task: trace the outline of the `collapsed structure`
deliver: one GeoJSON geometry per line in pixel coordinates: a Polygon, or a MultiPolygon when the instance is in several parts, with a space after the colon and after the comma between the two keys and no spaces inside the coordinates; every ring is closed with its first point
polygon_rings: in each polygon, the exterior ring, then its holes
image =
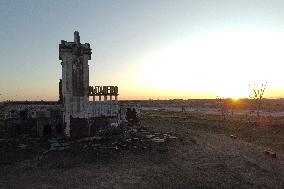
{"type": "Polygon", "coordinates": [[[74,42],[69,42],[62,40],[59,46],[59,59],[61,60],[62,70],[62,78],[59,82],[59,102],[9,102],[6,104],[5,115],[5,123],[7,130],[19,129],[36,131],[39,136],[54,134],[64,134],[68,137],[80,137],[92,135],[100,130],[103,130],[110,127],[118,127],[125,119],[127,107],[121,106],[118,102],[118,86],[89,86],[89,66],[88,62],[91,58],[92,50],[89,43],[82,44],[80,41],[80,37],[79,32],[75,31],[74,34],[74,42]],[[89,97],[93,97],[91,102],[89,101],[89,97]]]}

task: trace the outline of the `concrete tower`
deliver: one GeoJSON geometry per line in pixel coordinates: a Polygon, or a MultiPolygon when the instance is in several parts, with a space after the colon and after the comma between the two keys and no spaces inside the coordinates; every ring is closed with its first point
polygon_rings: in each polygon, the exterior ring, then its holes
{"type": "Polygon", "coordinates": [[[62,68],[62,92],[63,114],[63,118],[65,126],[65,134],[70,137],[70,118],[88,118],[88,114],[89,88],[89,69],[88,60],[91,60],[91,49],[89,43],[81,44],[80,39],[79,32],[75,30],[74,35],[74,42],[69,42],[62,40],[59,46],[59,59],[63,61],[61,62],[62,68]]]}

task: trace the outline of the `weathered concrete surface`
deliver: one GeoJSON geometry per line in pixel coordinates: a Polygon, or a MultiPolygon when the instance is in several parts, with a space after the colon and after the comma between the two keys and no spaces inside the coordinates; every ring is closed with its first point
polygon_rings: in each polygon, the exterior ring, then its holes
{"type": "Polygon", "coordinates": [[[64,121],[66,126],[65,130],[65,134],[70,137],[70,115],[74,118],[88,118],[89,84],[89,67],[88,62],[91,58],[91,49],[89,43],[81,44],[80,39],[79,32],[75,31],[74,34],[74,42],[67,42],[62,40],[59,46],[59,59],[63,61],[61,62],[62,68],[62,84],[63,108],[63,112],[64,121]]]}
{"type": "Polygon", "coordinates": [[[25,133],[32,133],[37,135],[41,137],[45,135],[47,130],[46,128],[50,128],[50,134],[56,135],[59,126],[63,129],[62,120],[61,105],[57,102],[30,102],[10,102],[5,104],[5,131],[10,134],[15,135],[25,133]]]}

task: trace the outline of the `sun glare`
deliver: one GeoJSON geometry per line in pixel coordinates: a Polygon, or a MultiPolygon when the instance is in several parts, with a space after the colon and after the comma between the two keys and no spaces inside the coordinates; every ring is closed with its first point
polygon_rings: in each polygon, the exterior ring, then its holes
{"type": "Polygon", "coordinates": [[[284,39],[283,35],[272,33],[232,32],[230,33],[218,33],[205,36],[194,37],[180,41],[165,48],[160,49],[149,57],[141,72],[140,79],[145,86],[162,90],[171,90],[177,93],[186,92],[192,92],[197,91],[203,94],[203,97],[215,97],[207,94],[223,96],[227,98],[249,98],[250,92],[248,85],[253,81],[265,81],[277,83],[284,82],[280,78],[284,60],[280,49],[284,49],[284,39]]]}

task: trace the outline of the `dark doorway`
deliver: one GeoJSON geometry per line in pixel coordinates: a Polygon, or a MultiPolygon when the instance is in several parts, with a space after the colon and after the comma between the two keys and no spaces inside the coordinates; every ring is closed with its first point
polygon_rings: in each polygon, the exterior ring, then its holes
{"type": "Polygon", "coordinates": [[[57,124],[56,127],[56,135],[63,135],[63,128],[62,124],[57,124]]]}
{"type": "Polygon", "coordinates": [[[43,129],[43,137],[47,137],[47,138],[51,137],[51,126],[49,125],[45,125],[43,129]]]}

